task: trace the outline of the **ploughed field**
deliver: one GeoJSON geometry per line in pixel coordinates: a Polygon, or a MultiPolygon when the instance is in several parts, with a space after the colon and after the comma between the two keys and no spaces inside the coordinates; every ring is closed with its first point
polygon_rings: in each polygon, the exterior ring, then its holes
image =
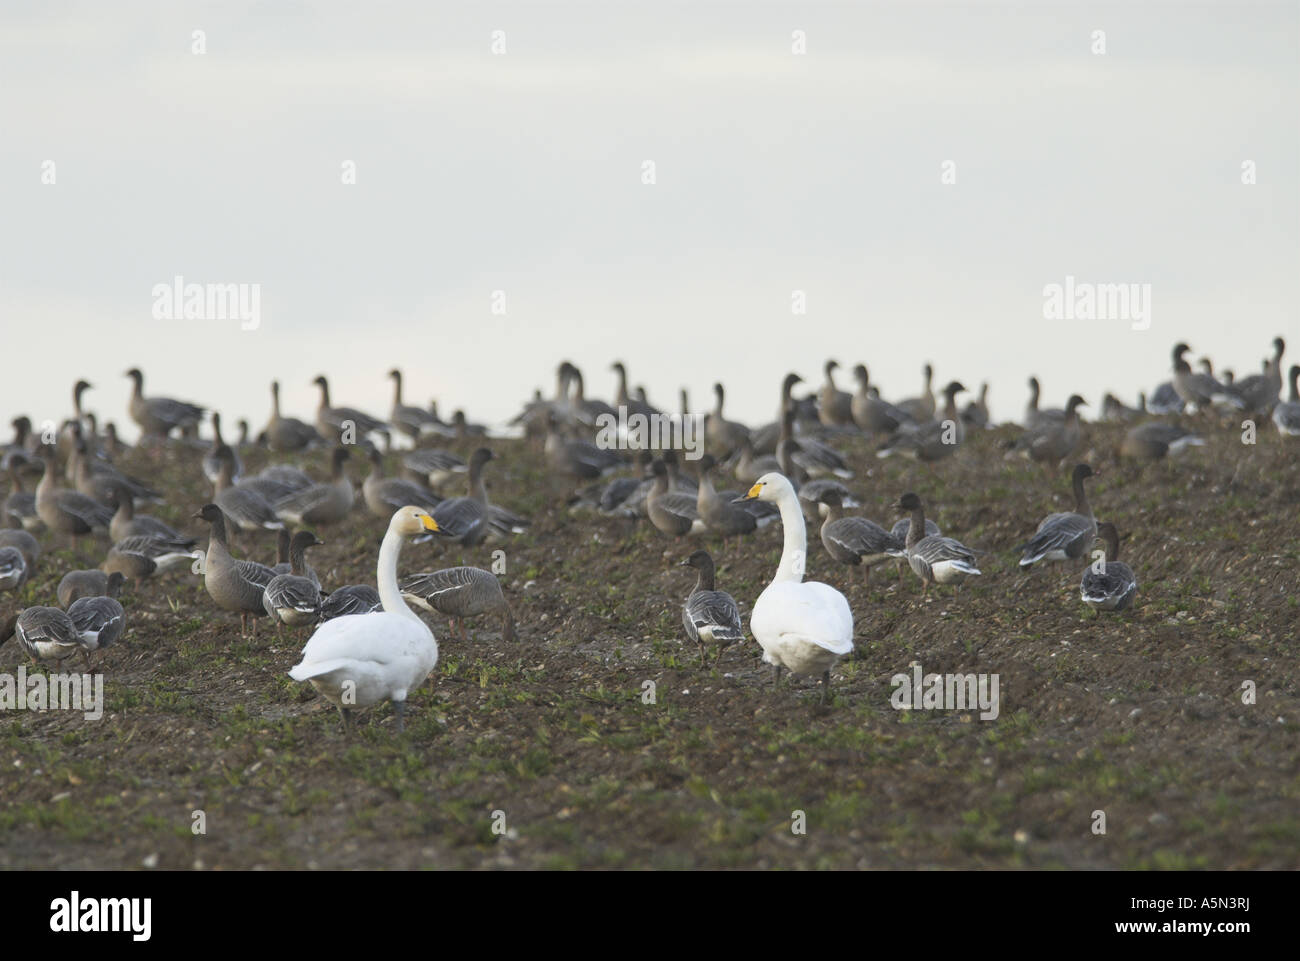
{"type": "MultiPolygon", "coordinates": [[[[1010,427],[979,434],[938,467],[876,457],[865,439],[846,443],[864,515],[891,524],[899,495],[914,489],[946,533],[988,553],[962,591],[938,585],[924,601],[918,579],[878,567],[864,586],[860,571],[833,564],[810,525],[807,575],[845,590],[855,614],[856,652],[836,669],[826,706],[813,679],[785,679],[777,690],[752,638],[703,668],[682,632],[680,609],[695,573],[677,565],[701,544],[715,554],[719,587],[736,596],[745,618],[781,556],[779,524],[731,546],[711,537],[672,540],[647,524],[569,509],[570,485],[548,475],[541,453],[518,441],[498,441],[488,480],[493,499],[534,519],[526,535],[468,550],[434,543],[403,548],[401,574],[464,563],[487,567],[504,550],[503,584],[518,621],[518,641],[503,643],[498,620],[471,621],[469,642],[451,639],[444,619],[427,614],[442,649],[434,677],[409,699],[404,738],[387,704],[359,715],[356,733],[345,740],[335,710],[287,675],[310,631],[278,633],[265,618],[247,640],[189,573],[126,588],[127,633],[104,657],[106,713],[94,722],[75,712],[0,712],[0,866],[12,868],[833,868],[1294,868],[1300,861],[1300,493],[1297,446],[1264,429],[1254,447],[1226,427],[1208,431],[1209,445],[1143,470],[1115,458],[1123,428],[1089,424],[1081,457],[1100,471],[1088,488],[1098,519],[1115,522],[1140,585],[1133,610],[1098,617],[1078,602],[1078,566],[1018,570],[1015,550],[1047,512],[1072,509],[1068,472],[1003,459],[1010,427]],[[978,710],[895,710],[891,679],[916,663],[927,673],[997,674],[999,716],[981,721],[978,710]]],[[[326,587],[373,582],[384,522],[359,507],[345,523],[315,531],[326,543],[308,555],[326,587]]],[[[206,537],[192,513],[210,497],[195,451],[173,447],[155,457],[133,450],[120,465],[168,492],[168,504],[148,511],[206,537]]],[[[0,616],[32,604],[51,604],[63,572],[100,563],[108,543],[86,539],[79,554],[49,534],[35,580],[0,600],[0,616]]],[[[274,536],[239,539],[236,554],[273,561],[274,536]]],[[[0,648],[0,672],[12,674],[27,660],[14,642],[0,648]]],[[[324,477],[326,454],[288,459],[324,477]]],[[[268,463],[267,453],[244,452],[250,472],[268,463]]]]}

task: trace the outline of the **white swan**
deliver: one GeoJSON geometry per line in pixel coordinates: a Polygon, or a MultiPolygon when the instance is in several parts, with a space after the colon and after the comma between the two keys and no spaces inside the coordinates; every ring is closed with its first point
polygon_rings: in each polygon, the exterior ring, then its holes
{"type": "Polygon", "coordinates": [[[321,624],[304,647],[301,661],[288,672],[295,681],[310,681],[316,690],[339,708],[345,734],[350,726],[352,708],[365,708],[386,699],[393,702],[399,732],[403,730],[404,705],[408,692],[421,684],[437,663],[438,647],[432,631],[405,605],[398,587],[396,563],[404,538],[438,530],[436,521],[423,509],[407,506],[394,513],[378,554],[377,579],[383,611],[338,617],[321,624]]]}
{"type": "Polygon", "coordinates": [[[843,594],[822,582],[803,582],[806,559],[806,533],[803,515],[794,489],[786,477],[776,471],[760,476],[742,500],[753,499],[776,503],[780,511],[784,532],[784,546],[780,564],[771,584],[762,592],[754,605],[751,616],[751,632],[764,650],[763,661],[775,665],[775,679],[778,683],[782,666],[799,675],[822,675],[824,702],[831,668],[845,655],[853,650],[853,615],[843,594]]]}

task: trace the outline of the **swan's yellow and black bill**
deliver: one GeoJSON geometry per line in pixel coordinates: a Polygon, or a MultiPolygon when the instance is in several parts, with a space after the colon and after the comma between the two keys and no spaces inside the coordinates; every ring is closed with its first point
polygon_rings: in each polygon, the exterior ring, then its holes
{"type": "Polygon", "coordinates": [[[426,529],[433,532],[440,531],[436,521],[433,517],[427,514],[423,514],[420,518],[421,522],[426,529]]]}
{"type": "Polygon", "coordinates": [[[764,484],[759,483],[755,483],[748,491],[743,499],[754,499],[758,497],[764,484]]]}

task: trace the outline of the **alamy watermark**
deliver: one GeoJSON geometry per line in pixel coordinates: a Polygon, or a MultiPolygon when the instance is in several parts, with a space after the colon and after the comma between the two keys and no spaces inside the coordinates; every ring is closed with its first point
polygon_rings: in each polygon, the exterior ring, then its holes
{"type": "Polygon", "coordinates": [[[151,292],[153,298],[152,315],[157,320],[209,320],[213,321],[238,320],[242,330],[256,330],[260,325],[260,284],[238,283],[216,284],[186,283],[182,275],[176,275],[171,284],[163,283],[154,285],[151,292]]]}
{"type": "Polygon", "coordinates": [[[17,710],[63,710],[82,711],[85,720],[99,720],[103,715],[103,674],[35,673],[28,677],[25,665],[19,665],[16,676],[0,672],[0,711],[17,710]]]}
{"type": "Polygon", "coordinates": [[[1152,299],[1150,283],[1114,283],[1100,284],[1076,281],[1074,275],[1067,275],[1064,284],[1054,283],[1045,285],[1043,289],[1044,304],[1043,315],[1046,320],[1120,320],[1130,322],[1132,330],[1145,330],[1150,328],[1152,299]]]}
{"type": "Polygon", "coordinates": [[[687,460],[699,460],[704,454],[704,433],[703,416],[695,414],[683,415],[629,413],[626,406],[619,406],[616,413],[601,413],[594,419],[597,430],[595,445],[602,449],[637,450],[682,450],[687,460]]]}
{"type": "Polygon", "coordinates": [[[1000,676],[996,674],[923,674],[922,665],[913,662],[911,675],[900,673],[892,676],[891,683],[895,690],[891,696],[891,704],[895,710],[974,710],[979,708],[981,720],[995,720],[999,715],[999,690],[1000,676]]]}

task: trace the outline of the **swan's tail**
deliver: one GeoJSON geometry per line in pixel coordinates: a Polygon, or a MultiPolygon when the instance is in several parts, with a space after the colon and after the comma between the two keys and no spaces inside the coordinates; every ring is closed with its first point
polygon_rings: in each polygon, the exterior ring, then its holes
{"type": "Polygon", "coordinates": [[[351,662],[345,659],[333,659],[324,661],[309,663],[305,661],[298,664],[291,668],[288,673],[291,678],[297,681],[304,681],[327,674],[347,666],[351,662]]]}

